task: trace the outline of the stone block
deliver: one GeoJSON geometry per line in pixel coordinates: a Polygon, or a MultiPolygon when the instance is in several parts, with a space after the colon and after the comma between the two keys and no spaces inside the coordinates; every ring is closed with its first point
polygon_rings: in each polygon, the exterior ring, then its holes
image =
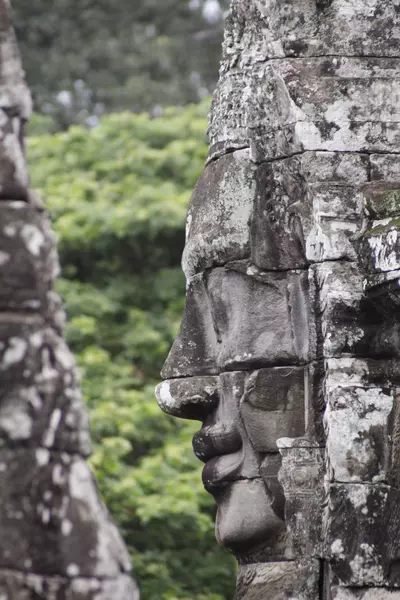
{"type": "Polygon", "coordinates": [[[373,154],[370,156],[371,172],[371,182],[400,182],[400,166],[398,154],[373,154]]]}
{"type": "MultiPolygon", "coordinates": [[[[303,151],[352,152],[370,153],[397,152],[399,141],[397,126],[399,115],[397,99],[400,91],[400,80],[398,68],[391,59],[332,57],[331,47],[328,56],[324,56],[292,60],[283,57],[275,61],[259,61],[257,65],[245,66],[241,69],[226,70],[220,79],[214,96],[209,131],[211,147],[210,158],[240,147],[249,147],[255,162],[287,157],[303,151]],[[323,91],[320,84],[322,77],[324,81],[323,91]]],[[[291,6],[290,15],[294,12],[291,6]]]]}
{"type": "Polygon", "coordinates": [[[326,428],[327,448],[327,456],[329,468],[328,474],[331,480],[342,482],[369,482],[388,481],[390,474],[391,442],[390,436],[391,426],[391,417],[396,403],[390,388],[351,386],[330,386],[327,381],[326,388],[327,407],[324,418],[326,428]]]}
{"type": "Polygon", "coordinates": [[[74,360],[64,341],[53,330],[34,318],[27,319],[17,315],[15,321],[5,312],[5,321],[0,319],[0,446],[12,446],[18,443],[30,447],[41,446],[56,450],[87,455],[91,450],[87,412],[83,402],[76,377],[74,360]]]}
{"type": "Polygon", "coordinates": [[[339,65],[355,59],[346,57],[360,57],[360,63],[366,56],[368,61],[384,62],[379,57],[392,57],[393,69],[398,71],[396,44],[397,35],[396,22],[396,5],[388,2],[383,8],[379,0],[372,0],[367,7],[361,2],[353,2],[350,7],[346,0],[319,0],[315,2],[299,2],[295,4],[289,0],[259,0],[255,3],[243,4],[238,0],[233,3],[233,17],[227,27],[228,36],[225,42],[224,65],[226,69],[250,64],[271,58],[278,59],[282,57],[335,56],[339,65]],[[251,10],[251,19],[246,17],[251,10]]]}
{"type": "Polygon", "coordinates": [[[323,443],[322,422],[323,403],[321,385],[321,374],[318,365],[310,365],[306,367],[280,367],[260,370],[251,372],[246,381],[244,393],[241,400],[240,411],[248,435],[254,448],[259,452],[278,452],[277,439],[284,437],[290,437],[307,438],[315,442],[323,443]]]}
{"type": "Polygon", "coordinates": [[[181,377],[217,374],[219,370],[231,371],[270,365],[289,364],[304,364],[315,358],[315,326],[312,311],[314,290],[306,271],[292,271],[285,273],[260,272],[244,260],[237,263],[230,263],[224,268],[214,268],[206,278],[197,275],[189,284],[184,314],[179,334],[173,345],[162,372],[162,376],[167,379],[181,377]]]}
{"type": "Polygon", "coordinates": [[[377,309],[385,315],[388,311],[392,314],[394,305],[397,308],[399,304],[398,293],[397,295],[398,281],[400,278],[400,269],[396,270],[379,273],[369,273],[365,278],[363,284],[366,295],[375,304],[377,309]],[[389,311],[385,310],[387,302],[388,304],[389,311]],[[386,302],[381,302],[384,298],[386,302]]]}
{"type": "Polygon", "coordinates": [[[15,113],[15,108],[10,106],[11,110],[2,106],[0,110],[0,159],[2,166],[0,177],[0,199],[10,200],[25,201],[28,199],[29,175],[24,153],[23,132],[24,119],[19,115],[15,113]]]}
{"type": "Polygon", "coordinates": [[[32,99],[25,80],[25,73],[22,66],[15,35],[5,8],[1,15],[2,24],[1,29],[0,54],[2,58],[0,68],[0,160],[2,167],[0,175],[0,199],[11,200],[27,200],[29,194],[28,190],[29,182],[28,170],[24,154],[25,152],[23,128],[32,111],[32,99]]]}
{"type": "Polygon", "coordinates": [[[395,181],[391,180],[387,181],[377,181],[364,185],[362,189],[365,199],[366,209],[371,219],[376,220],[400,216],[400,172],[399,174],[399,180],[395,181]]]}
{"type": "Polygon", "coordinates": [[[364,294],[363,285],[363,276],[357,264],[348,262],[326,262],[311,267],[311,271],[315,273],[316,283],[319,293],[321,328],[320,334],[322,338],[323,354],[325,358],[339,357],[344,354],[364,354],[370,350],[365,350],[368,346],[368,315],[363,309],[364,294]]]}
{"type": "Polygon", "coordinates": [[[364,155],[345,155],[341,153],[306,152],[302,155],[264,164],[265,192],[256,197],[252,227],[252,261],[258,267],[265,270],[304,268],[310,261],[336,260],[340,259],[353,260],[357,259],[357,250],[356,241],[365,227],[364,198],[359,189],[359,185],[368,181],[368,157],[364,155]]]}
{"type": "Polygon", "coordinates": [[[304,268],[307,264],[305,253],[305,245],[302,220],[311,221],[309,198],[308,200],[306,182],[301,171],[301,160],[298,156],[293,158],[264,165],[260,174],[263,178],[263,193],[258,194],[255,201],[251,233],[251,257],[254,264],[261,269],[271,270],[304,268]]]}
{"type": "Polygon", "coordinates": [[[397,279],[392,281],[378,281],[365,277],[359,264],[336,261],[312,266],[311,271],[315,273],[316,285],[319,290],[319,305],[320,311],[319,334],[325,358],[352,356],[362,358],[366,357],[389,360],[400,355],[400,322],[397,317],[400,313],[400,301],[397,285],[397,279]]]}
{"type": "Polygon", "coordinates": [[[312,206],[312,220],[306,226],[306,250],[307,260],[317,262],[343,259],[350,260],[357,260],[357,247],[355,243],[363,231],[365,223],[363,195],[359,192],[355,186],[327,183],[308,184],[309,201],[312,206]]]}
{"type": "Polygon", "coordinates": [[[184,312],[179,333],[164,364],[161,374],[164,379],[203,375],[213,375],[218,373],[217,360],[217,338],[207,290],[203,276],[200,274],[192,279],[188,285],[184,312]]]}
{"type": "Polygon", "coordinates": [[[368,154],[352,154],[336,152],[305,152],[296,158],[301,161],[303,175],[309,184],[324,184],[328,186],[354,186],[356,190],[361,184],[365,184],[369,179],[370,159],[368,154]]]}
{"type": "Polygon", "coordinates": [[[363,248],[363,262],[367,271],[372,274],[397,270],[400,269],[400,217],[393,217],[386,219],[373,221],[371,226],[365,233],[363,248]]]}
{"type": "Polygon", "coordinates": [[[320,567],[317,560],[311,560],[307,563],[301,565],[293,561],[245,564],[240,564],[237,579],[237,591],[236,600],[259,600],[263,599],[274,600],[285,600],[289,598],[293,600],[319,600],[319,573],[320,567]]]}
{"type": "Polygon", "coordinates": [[[123,598],[127,600],[139,600],[139,591],[135,583],[129,576],[122,573],[117,577],[111,579],[81,578],[77,577],[70,579],[56,576],[52,577],[44,577],[37,574],[25,573],[3,569],[0,572],[0,593],[3,600],[49,600],[49,598],[61,598],[65,600],[108,600],[112,598],[123,598]]]}
{"type": "Polygon", "coordinates": [[[207,286],[215,325],[219,335],[218,362],[222,369],[233,370],[258,366],[297,364],[309,362],[315,356],[315,342],[313,330],[312,303],[313,291],[309,284],[308,273],[303,271],[293,271],[285,273],[262,273],[243,264],[228,264],[226,269],[214,269],[208,279],[207,286]]]}
{"type": "Polygon", "coordinates": [[[400,560],[398,543],[400,526],[399,512],[400,502],[399,490],[382,484],[330,484],[328,495],[326,546],[326,555],[329,559],[333,574],[338,578],[340,585],[365,587],[366,586],[400,586],[400,571],[398,567],[400,560]]]}
{"type": "Polygon", "coordinates": [[[239,150],[210,163],[203,172],[194,190],[187,215],[186,244],[183,254],[182,265],[187,279],[199,272],[216,265],[222,265],[231,260],[237,260],[248,257],[250,252],[250,226],[255,198],[265,190],[259,188],[263,186],[262,168],[251,162],[248,150],[239,150]]]}
{"type": "Polygon", "coordinates": [[[305,435],[305,406],[304,367],[283,368],[265,369],[252,372],[247,379],[244,393],[241,402],[240,411],[253,447],[259,452],[277,452],[276,440],[282,437],[301,437],[305,435]]]}
{"type": "Polygon", "coordinates": [[[282,458],[280,454],[273,454],[271,453],[264,456],[260,465],[260,471],[261,477],[268,492],[269,497],[271,501],[271,507],[276,515],[283,521],[285,520],[285,500],[284,491],[279,480],[279,474],[282,464],[282,458]]]}
{"type": "Polygon", "coordinates": [[[400,115],[397,99],[400,91],[400,72],[397,62],[388,58],[333,57],[332,56],[289,59],[287,58],[274,62],[274,68],[281,76],[289,93],[297,108],[298,120],[319,124],[323,122],[338,129],[346,123],[351,122],[358,124],[379,121],[385,123],[397,123],[400,115]],[[320,85],[323,78],[323,86],[320,85]]]}
{"type": "Polygon", "coordinates": [[[22,67],[20,55],[14,30],[13,30],[9,14],[6,7],[2,12],[0,28],[1,32],[0,50],[2,58],[0,66],[0,96],[2,108],[20,116],[25,121],[30,117],[32,110],[32,99],[26,81],[25,72],[22,67]]]}
{"type": "Polygon", "coordinates": [[[323,555],[323,509],[325,502],[324,477],[325,468],[324,459],[324,449],[315,446],[311,446],[309,440],[283,438],[278,441],[279,450],[282,457],[282,464],[278,477],[285,496],[285,521],[287,528],[287,552],[290,557],[300,559],[306,556],[318,557],[323,555]]]}
{"type": "Polygon", "coordinates": [[[326,390],[333,389],[339,387],[349,388],[353,387],[378,388],[376,387],[389,388],[399,384],[399,365],[397,360],[378,360],[370,358],[356,358],[348,356],[340,358],[332,358],[325,361],[325,386],[326,390]]]}
{"type": "Polygon", "coordinates": [[[221,77],[214,94],[209,127],[210,148],[209,159],[241,146],[250,147],[252,160],[258,161],[285,157],[303,149],[300,142],[293,136],[293,125],[296,121],[297,112],[279,72],[269,63],[263,63],[250,72],[246,69],[242,71],[234,70],[221,77]]]}
{"type": "Polygon", "coordinates": [[[0,525],[2,533],[0,544],[0,569],[12,569],[16,571],[39,573],[43,575],[57,575],[65,577],[114,578],[130,570],[130,560],[116,527],[111,521],[97,491],[92,473],[84,460],[66,453],[55,453],[43,448],[32,450],[17,449],[0,452],[0,482],[2,493],[0,500],[0,525]]]}
{"type": "Polygon", "coordinates": [[[400,590],[394,589],[388,589],[380,587],[364,587],[362,588],[334,586],[331,589],[331,596],[332,600],[400,600],[400,590]]]}
{"type": "Polygon", "coordinates": [[[48,216],[31,205],[21,201],[0,201],[0,271],[2,284],[0,290],[0,310],[5,311],[48,312],[49,299],[48,291],[54,278],[58,273],[58,260],[55,245],[55,238],[50,226],[48,216]]]}
{"type": "Polygon", "coordinates": [[[395,483],[398,479],[399,466],[398,460],[399,448],[397,431],[399,427],[398,404],[398,375],[393,363],[383,360],[343,358],[326,361],[325,391],[327,406],[324,416],[327,440],[327,456],[328,476],[332,481],[369,483],[386,482],[395,483]]]}

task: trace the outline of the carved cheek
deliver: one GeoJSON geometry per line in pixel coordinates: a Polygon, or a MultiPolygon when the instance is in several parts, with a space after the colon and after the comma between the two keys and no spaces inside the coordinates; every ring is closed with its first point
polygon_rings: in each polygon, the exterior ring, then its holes
{"type": "Polygon", "coordinates": [[[279,367],[277,368],[263,369],[253,372],[248,379],[244,393],[241,401],[240,410],[245,428],[255,451],[263,453],[278,453],[277,440],[281,438],[292,438],[303,437],[306,432],[304,374],[304,367],[279,367]]]}

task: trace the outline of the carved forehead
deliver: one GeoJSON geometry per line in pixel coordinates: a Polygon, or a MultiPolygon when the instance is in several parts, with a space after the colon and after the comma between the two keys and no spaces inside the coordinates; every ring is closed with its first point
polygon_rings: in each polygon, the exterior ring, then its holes
{"type": "Polygon", "coordinates": [[[326,55],[349,56],[397,56],[397,1],[363,0],[233,0],[232,9],[233,15],[227,27],[227,40],[231,45],[233,40],[242,40],[242,54],[264,55],[264,59],[286,56],[321,56],[326,55]]]}

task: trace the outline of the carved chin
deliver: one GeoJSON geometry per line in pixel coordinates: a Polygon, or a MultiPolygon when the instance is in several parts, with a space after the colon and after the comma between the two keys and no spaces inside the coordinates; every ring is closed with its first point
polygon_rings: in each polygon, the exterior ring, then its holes
{"type": "Polygon", "coordinates": [[[266,549],[267,555],[280,554],[280,549],[277,548],[277,538],[281,537],[285,528],[282,520],[277,517],[273,511],[262,480],[257,479],[232,482],[217,494],[215,494],[218,506],[216,522],[216,535],[218,543],[231,550],[237,555],[250,552],[263,542],[263,546],[270,546],[270,550],[266,549]]]}

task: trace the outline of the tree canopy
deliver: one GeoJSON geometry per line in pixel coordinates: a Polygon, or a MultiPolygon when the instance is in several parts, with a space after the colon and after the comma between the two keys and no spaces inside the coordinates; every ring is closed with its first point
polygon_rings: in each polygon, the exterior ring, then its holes
{"type": "Polygon", "coordinates": [[[51,115],[56,127],[66,128],[70,123],[90,122],[104,112],[127,110],[138,112],[145,110],[157,111],[159,106],[184,104],[198,100],[213,89],[217,78],[222,32],[222,15],[228,0],[131,0],[54,0],[47,2],[40,0],[18,0],[13,7],[15,25],[29,84],[33,92],[37,110],[51,115]]]}
{"type": "MultiPolygon", "coordinates": [[[[185,281],[180,269],[180,258],[184,241],[184,219],[190,193],[202,169],[207,146],[204,134],[208,105],[207,101],[182,109],[167,109],[162,117],[152,118],[145,114],[134,115],[126,112],[103,117],[98,127],[90,130],[76,126],[55,135],[30,135],[29,152],[33,185],[41,190],[58,235],[63,274],[58,286],[68,312],[67,338],[75,353],[82,375],[82,385],[90,412],[94,449],[92,463],[103,495],[121,530],[132,554],[143,600],[230,600],[234,592],[234,565],[232,557],[217,547],[214,537],[214,501],[203,491],[200,475],[201,466],[192,455],[191,438],[198,425],[165,417],[158,408],[154,396],[154,386],[159,380],[159,371],[178,328],[184,302],[185,281]]],[[[40,131],[41,121],[37,118],[30,131],[40,131]]]]}

